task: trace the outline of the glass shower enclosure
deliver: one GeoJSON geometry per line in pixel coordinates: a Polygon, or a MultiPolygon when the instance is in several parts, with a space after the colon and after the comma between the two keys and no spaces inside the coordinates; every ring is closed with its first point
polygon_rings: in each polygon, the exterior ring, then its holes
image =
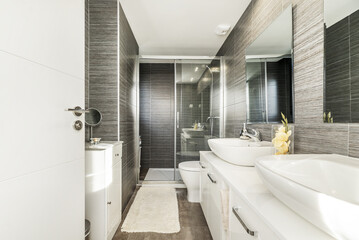
{"type": "Polygon", "coordinates": [[[142,60],[140,68],[140,93],[147,96],[140,96],[140,108],[140,134],[145,136],[150,135],[150,137],[142,137],[142,155],[145,154],[146,156],[141,157],[141,173],[140,180],[147,181],[181,181],[181,179],[178,168],[179,163],[186,161],[199,161],[199,151],[209,151],[208,140],[212,138],[216,138],[221,137],[223,113],[223,90],[221,72],[221,62],[220,58],[209,59],[176,59],[166,62],[162,60],[142,60]],[[161,154],[168,156],[159,160],[162,156],[155,157],[155,150],[162,147],[157,144],[164,144],[168,152],[161,154]],[[153,119],[157,115],[161,115],[161,120],[164,124],[162,128],[157,129],[153,119]],[[158,135],[163,135],[162,139],[167,139],[166,142],[155,140],[158,135]],[[151,109],[151,114],[144,116],[146,111],[150,111],[147,109],[151,109]],[[152,158],[148,159],[149,151],[152,158]],[[163,101],[162,106],[158,101],[163,101]],[[158,87],[161,83],[162,89],[158,87]],[[146,120],[149,116],[152,119],[146,120]],[[168,121],[173,121],[171,125],[168,121]]]}
{"type": "MultiPolygon", "coordinates": [[[[220,137],[220,120],[221,116],[220,111],[221,96],[220,71],[220,60],[177,60],[176,63],[176,154],[176,163],[175,168],[177,173],[178,164],[185,161],[199,161],[199,151],[209,151],[208,140],[216,137],[220,137]]],[[[175,176],[175,180],[181,180],[178,172],[175,176]]]]}

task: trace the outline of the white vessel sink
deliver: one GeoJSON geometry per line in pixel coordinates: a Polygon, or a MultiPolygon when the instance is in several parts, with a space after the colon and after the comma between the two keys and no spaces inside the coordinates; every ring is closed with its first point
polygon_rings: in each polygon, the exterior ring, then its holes
{"type": "Polygon", "coordinates": [[[182,128],[182,132],[187,135],[186,136],[186,137],[191,138],[200,138],[204,137],[204,133],[203,129],[199,128],[200,129],[188,128],[182,128]]]}
{"type": "Polygon", "coordinates": [[[256,168],[264,183],[273,194],[298,214],[310,222],[337,239],[359,239],[359,160],[357,159],[338,155],[325,154],[321,155],[297,155],[275,156],[262,157],[256,160],[256,168]]]}
{"type": "Polygon", "coordinates": [[[258,157],[274,154],[274,148],[271,142],[261,141],[263,142],[254,142],[247,140],[242,140],[238,138],[219,138],[217,139],[212,139],[208,140],[209,147],[219,158],[233,164],[243,166],[254,166],[254,160],[258,157]]]}

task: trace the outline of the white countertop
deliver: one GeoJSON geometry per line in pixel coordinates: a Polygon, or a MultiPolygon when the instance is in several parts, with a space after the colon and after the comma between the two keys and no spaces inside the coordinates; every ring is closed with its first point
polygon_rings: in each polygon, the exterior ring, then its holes
{"type": "Polygon", "coordinates": [[[276,234],[283,239],[292,240],[334,240],[334,238],[325,233],[298,215],[281,202],[266,188],[256,171],[255,167],[243,167],[234,165],[226,162],[220,159],[212,152],[204,152],[200,152],[201,157],[205,157],[221,176],[224,180],[234,192],[235,194],[240,196],[276,234]]]}
{"type": "Polygon", "coordinates": [[[100,143],[96,144],[92,144],[88,142],[85,143],[85,150],[97,151],[101,151],[106,150],[106,149],[114,146],[114,145],[121,144],[124,142],[122,141],[101,141],[100,143]]]}

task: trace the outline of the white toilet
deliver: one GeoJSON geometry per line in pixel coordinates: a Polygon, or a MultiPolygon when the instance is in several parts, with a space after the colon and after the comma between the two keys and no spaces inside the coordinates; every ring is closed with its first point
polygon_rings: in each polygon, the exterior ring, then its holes
{"type": "Polygon", "coordinates": [[[200,168],[199,161],[186,161],[188,162],[183,162],[179,164],[179,170],[184,183],[186,185],[187,189],[187,198],[189,202],[200,202],[200,168]]]}

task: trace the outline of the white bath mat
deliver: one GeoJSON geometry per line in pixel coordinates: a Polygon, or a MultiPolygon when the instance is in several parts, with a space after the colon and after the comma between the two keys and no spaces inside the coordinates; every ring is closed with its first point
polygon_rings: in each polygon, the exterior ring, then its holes
{"type": "Polygon", "coordinates": [[[166,187],[141,187],[138,191],[131,207],[122,226],[121,230],[124,232],[147,232],[170,233],[176,233],[180,231],[179,215],[178,210],[177,196],[174,188],[166,187]]]}

